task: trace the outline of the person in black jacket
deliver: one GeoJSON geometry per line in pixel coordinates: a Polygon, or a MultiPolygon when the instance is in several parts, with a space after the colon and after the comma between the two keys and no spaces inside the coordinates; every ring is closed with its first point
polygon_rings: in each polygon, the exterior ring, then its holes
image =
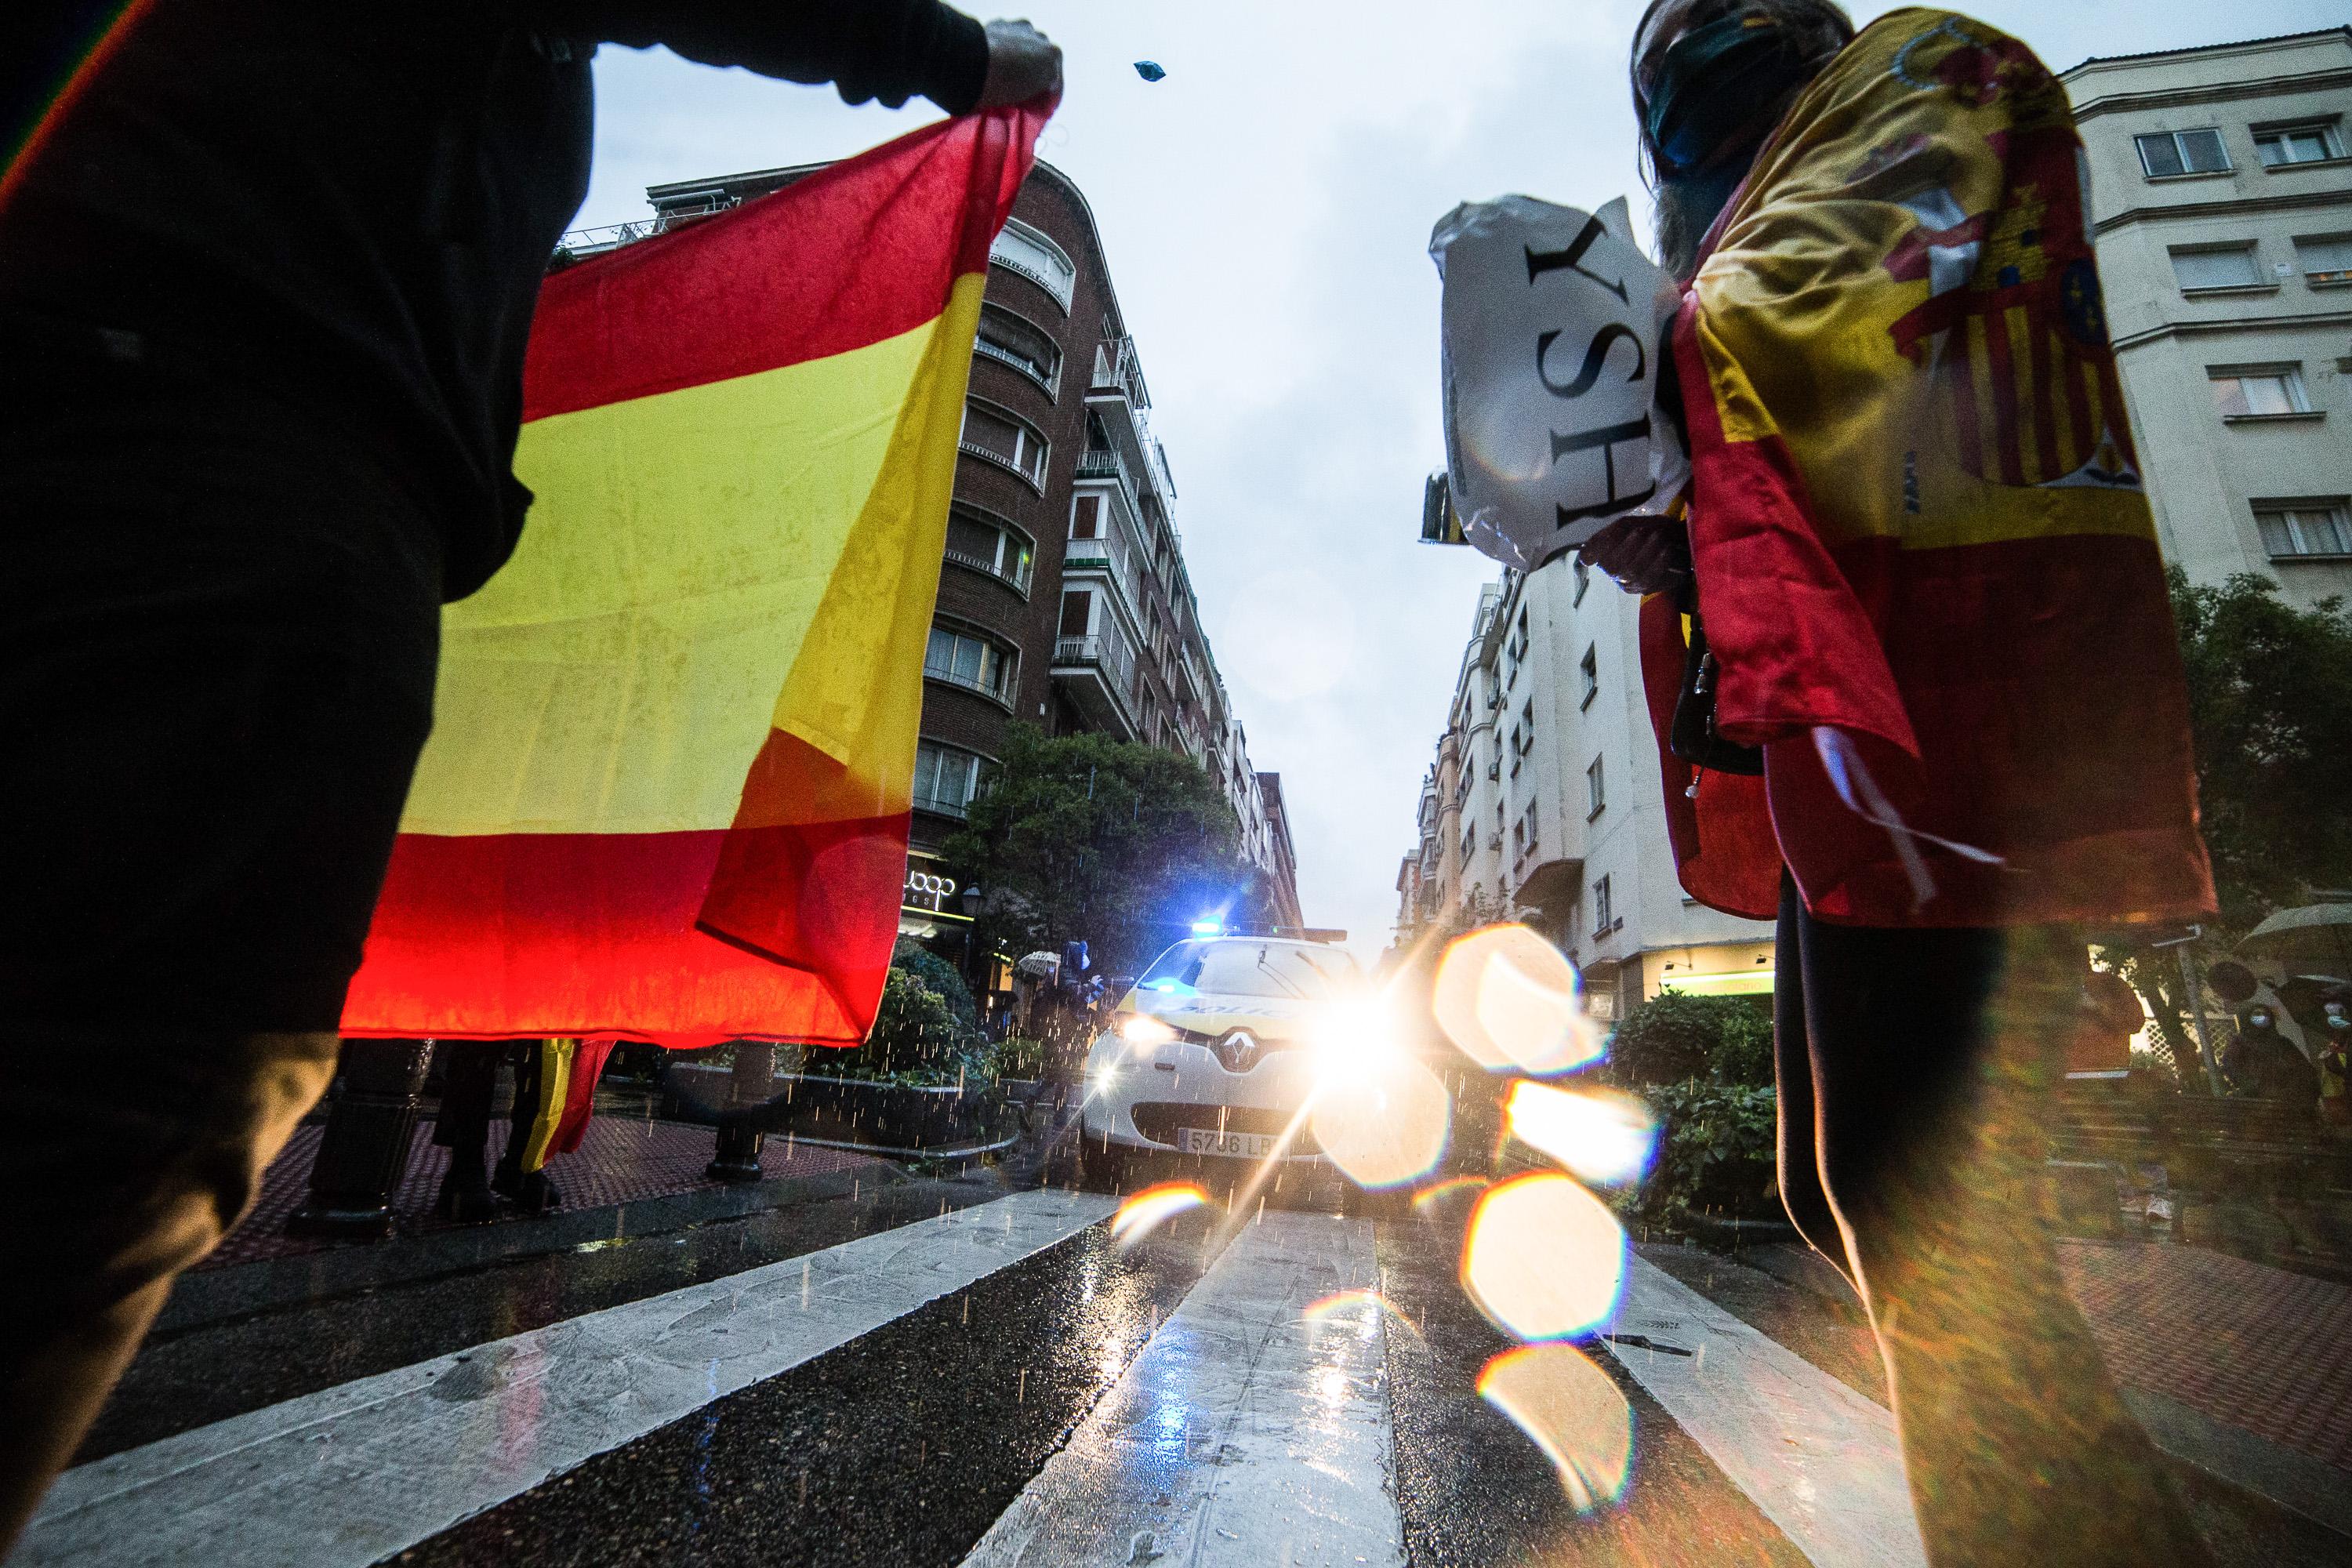
{"type": "MultiPolygon", "coordinates": [[[[530,498],[512,475],[523,354],[541,276],[587,188],[597,45],[650,45],[896,106],[919,94],[956,113],[1058,91],[1059,51],[1024,23],[982,24],[933,0],[146,0],[127,9],[0,178],[0,510],[10,563],[0,578],[0,724],[11,762],[0,773],[0,1119],[14,1331],[0,1343],[0,1554],[70,1454],[179,1273],[211,1248],[246,1209],[262,1170],[332,1073],[339,1020],[430,717],[440,604],[478,589],[512,552],[530,498]]],[[[20,2],[4,28],[68,38],[93,6],[20,2]]]]}

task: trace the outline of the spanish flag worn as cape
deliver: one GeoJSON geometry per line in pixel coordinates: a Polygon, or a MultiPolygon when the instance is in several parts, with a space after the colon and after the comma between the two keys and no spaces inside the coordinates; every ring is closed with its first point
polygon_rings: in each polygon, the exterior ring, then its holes
{"type": "Polygon", "coordinates": [[[1963,16],[1917,9],[1894,12],[1864,30],[1798,98],[1727,208],[1675,324],[1675,349],[1693,444],[1692,533],[1701,612],[1720,667],[1717,722],[1727,738],[1765,750],[1763,778],[1694,773],[1664,747],[1684,649],[1680,618],[1662,598],[1643,605],[1643,663],[1664,766],[1670,830],[1685,889],[1714,908],[1770,919],[1784,862],[1813,913],[1832,922],[1896,927],[2193,920],[2214,907],[2196,809],[2185,688],[2155,536],[2101,307],[2078,143],[2063,89],[2023,45],[1963,16]],[[1910,827],[2000,857],[1984,865],[1916,839],[1937,890],[1920,902],[1889,833],[1842,801],[1813,742],[1816,726],[1842,731],[1910,827]]]}
{"type": "Polygon", "coordinates": [[[991,246],[1030,166],[1045,110],[1023,107],[926,128],[727,213],[552,274],[542,289],[530,348],[516,472],[537,496],[516,556],[482,591],[446,610],[436,714],[341,1029],[353,1036],[488,1037],[622,1035],[679,1047],[746,1037],[854,1044],[869,1030],[895,938],[907,847],[925,640],[937,588],[965,391],[991,246]]]}

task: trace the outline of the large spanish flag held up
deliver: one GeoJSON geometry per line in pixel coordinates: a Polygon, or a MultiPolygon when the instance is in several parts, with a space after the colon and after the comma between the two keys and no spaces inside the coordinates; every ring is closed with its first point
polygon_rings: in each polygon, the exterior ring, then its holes
{"type": "Polygon", "coordinates": [[[746,1037],[853,1044],[868,1032],[894,942],[907,848],[922,672],[989,249],[1030,166],[1046,108],[1034,105],[950,121],[916,132],[725,214],[553,274],[542,290],[531,340],[516,472],[537,496],[516,556],[480,593],[446,609],[436,715],[342,1025],[347,1036],[489,1037],[621,1035],[681,1047],[746,1037]]]}
{"type": "MultiPolygon", "coordinates": [[[[2213,905],[2197,817],[2186,692],[2156,537],[2103,312],[2076,136],[2063,87],[2016,40],[1953,13],[1899,9],[1872,23],[1798,96],[1727,208],[1675,324],[1675,356],[1693,445],[1692,540],[1701,616],[1721,668],[1716,722],[1730,740],[1763,748],[1763,778],[1694,771],[1661,747],[1670,829],[1685,889],[1717,908],[1769,920],[1785,864],[1815,916],[1833,922],[1891,927],[2193,921],[2213,905]]],[[[1660,599],[1644,606],[1643,661],[1663,739],[1684,657],[1680,618],[1660,599]]]]}

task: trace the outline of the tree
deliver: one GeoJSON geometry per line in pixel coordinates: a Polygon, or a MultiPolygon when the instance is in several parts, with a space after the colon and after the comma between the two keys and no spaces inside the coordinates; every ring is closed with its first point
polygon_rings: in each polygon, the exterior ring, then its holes
{"type": "Polygon", "coordinates": [[[1222,910],[1231,921],[1259,920],[1265,911],[1258,875],[1238,854],[1239,828],[1231,808],[1210,776],[1188,757],[1095,733],[1049,737],[1030,724],[1011,726],[1000,768],[971,808],[966,826],[942,847],[962,877],[987,895],[975,935],[998,951],[1056,950],[1065,940],[1086,940],[1097,973],[1133,973],[1184,931],[1202,910],[1222,910]]]}
{"type": "MultiPolygon", "coordinates": [[[[2219,587],[2192,585],[2178,565],[2168,568],[2168,580],[2185,670],[2203,833],[2211,858],[2221,915],[2198,950],[2200,958],[2214,959],[2271,911],[2305,902],[2313,887],[2352,883],[2352,794],[2347,789],[2347,740],[2352,740],[2352,614],[2337,597],[2304,611],[2283,602],[2277,583],[2256,574],[2235,574],[2219,587]]],[[[2170,952],[2116,939],[2098,952],[2144,998],[2153,1017],[2155,1051],[2190,1086],[2199,1086],[2185,986],[2170,952]]]]}
{"type": "Polygon", "coordinates": [[[2352,885],[2352,611],[2337,597],[2305,611],[2284,603],[2273,580],[2252,573],[2233,575],[2219,587],[2192,586],[2178,566],[2168,569],[2169,585],[2187,676],[2203,830],[2212,858],[2224,930],[2241,935],[2274,910],[2305,902],[2309,887],[2352,885]]]}

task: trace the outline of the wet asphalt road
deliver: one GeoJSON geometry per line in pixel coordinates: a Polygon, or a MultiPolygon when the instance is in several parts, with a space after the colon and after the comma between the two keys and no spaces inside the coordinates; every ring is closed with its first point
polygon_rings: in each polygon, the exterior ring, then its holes
{"type": "MultiPolygon", "coordinates": [[[[1221,1241],[1213,1210],[1181,1215],[1124,1253],[1100,1223],[869,1330],[842,1346],[709,1403],[425,1540],[394,1560],[424,1563],[958,1563],[1087,1417],[1215,1261],[1221,1241]]],[[[1388,1321],[1380,1379],[1390,1418],[1390,1464],[1406,1562],[1433,1568],[1532,1563],[1801,1564],[1803,1556],[1609,1353],[1589,1347],[1633,1411],[1633,1480],[1622,1500],[1580,1514],[1539,1451],[1475,1390],[1481,1366],[1510,1342],[1471,1306],[1455,1276],[1466,1203],[1373,1205],[1378,1285],[1410,1327],[1388,1321]]],[[[1037,1174],[1032,1170],[895,1183],[735,1219],[383,1287],[163,1335],[143,1351],[92,1436],[85,1458],[120,1451],[377,1373],[992,1202],[1037,1174]]],[[[1862,1395],[1885,1397],[1874,1346],[1855,1308],[1726,1258],[1664,1245],[1641,1248],[1644,1258],[1862,1395]]],[[[2222,1563],[2300,1568],[2352,1561],[2342,1538],[2184,1465],[2177,1477],[2222,1563]]],[[[1301,1204],[1295,1180],[1274,1206],[1301,1204]]]]}
{"type": "Polygon", "coordinates": [[[745,1270],[999,1197],[1008,1189],[997,1173],[983,1171],[965,1178],[866,1184],[856,1194],[618,1242],[602,1243],[247,1315],[226,1322],[152,1336],[116,1390],[76,1459],[84,1462],[250,1410],[502,1337],[745,1270]]]}
{"type": "Polygon", "coordinates": [[[958,1563],[1108,1389],[1214,1258],[1212,1215],[1193,1214],[1166,1226],[1124,1255],[1101,1226],[890,1323],[837,1352],[743,1391],[444,1533],[396,1561],[429,1564],[952,1564],[958,1563]]]}

